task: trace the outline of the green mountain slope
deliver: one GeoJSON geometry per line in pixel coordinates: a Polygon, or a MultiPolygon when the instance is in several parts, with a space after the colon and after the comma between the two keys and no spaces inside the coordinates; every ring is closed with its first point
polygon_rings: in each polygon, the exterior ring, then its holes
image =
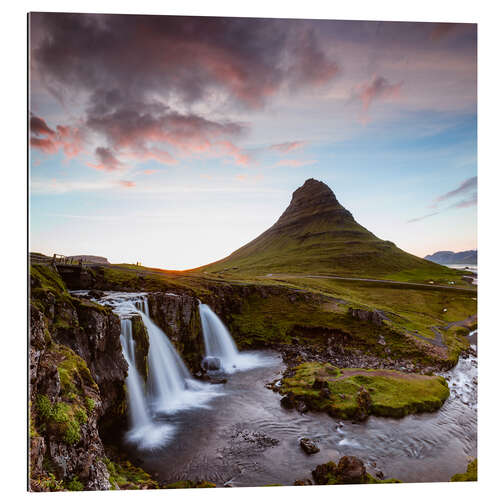
{"type": "MultiPolygon", "coordinates": [[[[448,275],[451,270],[404,252],[391,242],[382,240],[357,223],[350,212],[339,203],[331,189],[324,183],[310,178],[293,193],[291,203],[275,224],[255,239],[223,259],[201,268],[205,273],[220,273],[245,276],[257,276],[272,273],[314,274],[368,277],[385,277],[392,276],[397,279],[400,273],[416,279],[432,279],[444,273],[448,275]]],[[[449,276],[456,276],[453,271],[449,276]]]]}

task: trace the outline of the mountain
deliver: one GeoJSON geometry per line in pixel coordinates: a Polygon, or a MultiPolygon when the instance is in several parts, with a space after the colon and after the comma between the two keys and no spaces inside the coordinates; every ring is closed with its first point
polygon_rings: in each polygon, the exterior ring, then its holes
{"type": "Polygon", "coordinates": [[[356,222],[352,214],[340,204],[332,190],[325,183],[309,178],[304,184],[293,193],[291,203],[275,224],[255,239],[223,259],[200,269],[208,273],[213,272],[256,276],[272,273],[320,274],[337,274],[347,276],[381,277],[404,271],[411,271],[416,275],[432,275],[441,271],[440,266],[402,251],[392,242],[382,240],[356,222]]]}
{"type": "Polygon", "coordinates": [[[446,251],[438,251],[431,255],[427,255],[424,259],[440,264],[445,265],[456,264],[473,265],[477,265],[477,250],[469,250],[467,251],[458,252],[446,251]]]}

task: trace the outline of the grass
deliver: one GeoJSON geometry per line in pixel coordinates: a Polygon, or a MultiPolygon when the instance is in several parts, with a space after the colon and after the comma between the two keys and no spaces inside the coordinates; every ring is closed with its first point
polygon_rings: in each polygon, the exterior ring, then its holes
{"type": "Polygon", "coordinates": [[[108,458],[104,460],[109,473],[109,479],[113,489],[131,489],[135,490],[142,489],[158,489],[159,487],[158,483],[151,478],[151,476],[142,469],[132,464],[130,461],[126,460],[113,461],[108,458]]]}
{"type": "Polygon", "coordinates": [[[477,468],[478,462],[477,458],[468,463],[466,472],[464,473],[455,474],[450,481],[453,482],[462,482],[477,481],[477,468]]]}
{"type": "Polygon", "coordinates": [[[326,412],[335,417],[349,419],[357,419],[361,416],[373,415],[398,418],[414,413],[434,411],[440,408],[449,395],[449,390],[443,377],[406,374],[390,370],[362,370],[353,368],[340,370],[332,365],[312,362],[296,366],[294,375],[283,379],[280,389],[280,394],[290,394],[292,399],[305,401],[309,409],[326,412]],[[327,392],[320,390],[321,385],[328,388],[327,392]]]}
{"type": "Polygon", "coordinates": [[[174,489],[195,488],[215,488],[216,486],[214,483],[206,481],[181,480],[164,486],[165,489],[174,489]]]}

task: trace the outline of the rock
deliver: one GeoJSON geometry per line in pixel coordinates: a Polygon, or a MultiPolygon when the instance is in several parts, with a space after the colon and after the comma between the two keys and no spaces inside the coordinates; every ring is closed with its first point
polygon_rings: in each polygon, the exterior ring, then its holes
{"type": "Polygon", "coordinates": [[[201,365],[204,349],[204,343],[200,317],[198,307],[198,300],[194,297],[185,293],[177,293],[156,292],[148,294],[148,298],[149,314],[152,320],[162,329],[172,342],[187,365],[193,371],[198,370],[201,365]]]}
{"type": "Polygon", "coordinates": [[[358,392],[356,397],[358,405],[357,418],[358,420],[363,421],[369,416],[372,405],[372,401],[370,393],[362,386],[358,392]]]}
{"type": "Polygon", "coordinates": [[[216,371],[221,369],[221,362],[219,358],[213,357],[205,357],[202,361],[201,365],[203,370],[210,371],[216,371]]]}
{"type": "Polygon", "coordinates": [[[362,461],[358,458],[354,456],[343,456],[337,464],[336,475],[339,482],[345,484],[363,484],[366,480],[366,470],[362,461]]]}
{"type": "Polygon", "coordinates": [[[381,345],[385,346],[386,344],[386,343],[385,339],[383,335],[380,335],[379,338],[378,343],[381,345]]]}
{"type": "Polygon", "coordinates": [[[308,438],[301,438],[300,441],[300,445],[303,450],[309,455],[317,453],[321,450],[320,449],[314,441],[308,438]]]}
{"type": "Polygon", "coordinates": [[[293,409],[294,407],[294,402],[292,397],[291,394],[288,394],[284,396],[280,401],[281,406],[286,409],[293,409]]]}
{"type": "Polygon", "coordinates": [[[312,471],[312,475],[314,480],[316,484],[323,485],[328,484],[329,480],[335,477],[336,472],[337,468],[336,464],[331,461],[324,464],[319,465],[312,471]]]}
{"type": "Polygon", "coordinates": [[[309,479],[303,479],[301,480],[297,480],[292,484],[295,486],[306,486],[311,485],[313,484],[311,480],[309,479]]]}
{"type": "Polygon", "coordinates": [[[295,402],[295,406],[298,412],[303,413],[307,413],[309,409],[307,404],[306,401],[302,400],[296,398],[295,402]]]}

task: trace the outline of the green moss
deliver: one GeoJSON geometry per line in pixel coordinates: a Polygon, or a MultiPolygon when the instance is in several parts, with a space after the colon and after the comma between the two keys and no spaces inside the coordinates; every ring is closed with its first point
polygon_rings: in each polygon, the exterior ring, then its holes
{"type": "Polygon", "coordinates": [[[32,480],[33,485],[35,488],[31,487],[37,491],[64,491],[63,481],[56,479],[54,474],[49,472],[46,476],[32,480]]]}
{"type": "Polygon", "coordinates": [[[214,483],[206,481],[201,481],[181,480],[164,486],[165,489],[173,489],[196,488],[215,488],[216,486],[214,483]]]}
{"type": "Polygon", "coordinates": [[[38,417],[44,428],[59,439],[71,445],[76,444],[81,438],[80,425],[86,422],[86,417],[85,410],[76,404],[71,404],[63,402],[59,402],[52,404],[46,395],[39,395],[37,399],[37,407],[38,417]]]}
{"type": "Polygon", "coordinates": [[[466,472],[464,473],[455,474],[451,479],[452,482],[460,482],[477,481],[477,468],[478,462],[477,458],[468,463],[466,472]]]}
{"type": "Polygon", "coordinates": [[[293,401],[304,400],[310,409],[317,411],[326,411],[337,418],[352,419],[364,418],[370,414],[381,416],[400,418],[408,414],[438,410],[450,394],[445,378],[402,373],[390,370],[369,370],[347,369],[340,371],[330,364],[312,363],[304,363],[295,368],[295,373],[292,377],[284,378],[279,392],[283,394],[289,394],[293,401]],[[316,380],[327,381],[328,392],[313,388],[316,380]]]}
{"type": "Polygon", "coordinates": [[[104,460],[109,473],[109,479],[112,485],[112,489],[158,489],[159,487],[158,483],[151,478],[152,477],[139,467],[135,466],[128,460],[118,461],[113,461],[108,458],[104,460]]]}
{"type": "Polygon", "coordinates": [[[73,477],[66,485],[66,489],[70,491],[83,491],[84,487],[80,480],[76,477],[73,477]]]}
{"type": "Polygon", "coordinates": [[[141,317],[139,316],[134,316],[131,318],[132,326],[132,333],[135,343],[135,356],[137,368],[140,374],[141,374],[145,383],[147,381],[148,373],[148,363],[149,341],[149,337],[146,329],[141,317]]]}
{"type": "Polygon", "coordinates": [[[89,397],[86,397],[85,399],[86,407],[89,415],[92,412],[95,406],[95,400],[89,397]]]}

